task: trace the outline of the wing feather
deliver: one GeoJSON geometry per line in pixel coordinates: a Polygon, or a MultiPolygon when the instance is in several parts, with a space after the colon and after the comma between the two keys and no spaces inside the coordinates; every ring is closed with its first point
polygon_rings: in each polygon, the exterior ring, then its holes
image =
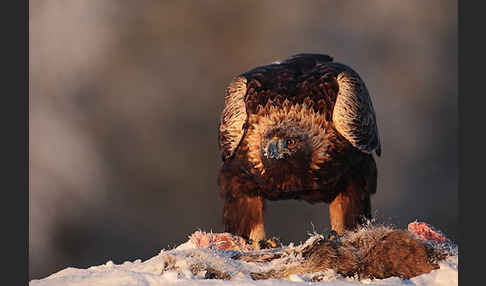
{"type": "Polygon", "coordinates": [[[343,71],[338,74],[336,78],[339,86],[339,89],[333,111],[333,121],[336,128],[353,146],[364,152],[369,153],[375,152],[379,157],[381,154],[381,145],[376,121],[376,117],[372,102],[367,89],[364,83],[356,72],[350,68],[343,65],[343,71]]]}
{"type": "Polygon", "coordinates": [[[247,90],[247,78],[240,76],[233,79],[226,89],[225,100],[225,106],[221,116],[219,130],[219,145],[221,154],[223,161],[227,160],[228,158],[232,157],[242,138],[245,132],[245,124],[247,121],[247,115],[245,102],[245,98],[247,90]]]}

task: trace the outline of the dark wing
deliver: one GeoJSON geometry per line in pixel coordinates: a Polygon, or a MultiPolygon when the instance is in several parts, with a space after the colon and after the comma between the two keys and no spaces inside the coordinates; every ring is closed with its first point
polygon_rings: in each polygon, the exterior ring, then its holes
{"type": "Polygon", "coordinates": [[[282,103],[286,99],[290,100],[293,104],[302,104],[307,98],[316,101],[328,96],[322,96],[322,93],[318,94],[312,92],[304,87],[300,86],[303,77],[312,73],[313,69],[320,64],[331,62],[332,58],[330,56],[321,54],[298,54],[281,61],[277,61],[272,64],[256,67],[240,75],[247,79],[246,85],[247,91],[245,97],[246,111],[249,115],[257,112],[259,106],[265,106],[269,101],[282,103]]]}
{"type": "Polygon", "coordinates": [[[374,110],[366,87],[357,73],[347,66],[333,62],[330,56],[319,54],[298,54],[280,62],[255,68],[234,79],[226,88],[225,107],[221,117],[219,131],[219,143],[223,162],[231,157],[240,143],[245,133],[248,113],[254,113],[258,105],[265,105],[268,100],[274,100],[280,97],[291,99],[297,103],[307,98],[317,101],[323,101],[330,105],[335,101],[332,113],[332,119],[337,130],[354,146],[364,152],[369,153],[375,151],[377,155],[381,155],[381,148],[374,110]],[[316,93],[313,87],[320,88],[325,93],[316,93]],[[316,80],[311,80],[312,76],[316,80]],[[302,81],[303,85],[298,83],[302,81]]]}
{"type": "Polygon", "coordinates": [[[247,120],[247,115],[245,103],[245,97],[247,89],[246,85],[247,81],[245,77],[240,76],[233,79],[226,89],[225,100],[225,106],[221,116],[219,130],[219,145],[222,158],[224,162],[233,155],[243,136],[245,131],[244,126],[247,120]]]}
{"type": "Polygon", "coordinates": [[[347,66],[337,63],[331,63],[341,71],[335,76],[338,83],[339,89],[333,111],[333,121],[336,128],[353,146],[364,152],[369,153],[375,152],[379,157],[381,154],[381,145],[376,120],[375,112],[367,89],[364,83],[356,72],[347,66]]]}
{"type": "MultiPolygon", "coordinates": [[[[283,90],[282,94],[293,97],[293,101],[298,102],[301,96],[309,98],[316,102],[325,102],[327,107],[320,110],[326,113],[332,108],[332,119],[336,128],[353,146],[366,153],[376,152],[377,156],[381,156],[381,145],[377,126],[375,113],[369,93],[364,83],[357,73],[346,65],[334,62],[331,56],[320,54],[298,54],[278,63],[273,69],[278,76],[274,76],[277,81],[298,82],[298,91],[283,90]],[[315,92],[319,88],[322,92],[315,92]],[[285,78],[284,75],[291,74],[285,78]]],[[[251,79],[251,75],[245,74],[247,78],[251,79]]],[[[290,84],[284,87],[289,88],[290,84]]],[[[278,91],[274,86],[273,90],[278,91]]]]}

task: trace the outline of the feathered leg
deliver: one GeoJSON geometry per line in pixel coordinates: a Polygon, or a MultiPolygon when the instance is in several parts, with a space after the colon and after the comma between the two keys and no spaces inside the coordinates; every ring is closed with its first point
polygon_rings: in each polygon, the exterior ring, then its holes
{"type": "Polygon", "coordinates": [[[329,205],[330,220],[332,229],[341,235],[346,230],[354,230],[358,225],[363,223],[367,219],[371,219],[371,211],[370,194],[357,187],[353,184],[350,184],[342,193],[341,191],[329,205]]]}
{"type": "Polygon", "coordinates": [[[242,197],[228,199],[225,201],[223,213],[223,220],[225,227],[225,231],[245,237],[257,242],[265,238],[264,223],[263,211],[264,207],[264,200],[260,197],[256,196],[252,197],[248,196],[240,196],[242,197]]]}
{"type": "Polygon", "coordinates": [[[254,191],[257,187],[253,180],[240,171],[239,167],[228,164],[224,164],[221,170],[218,181],[221,195],[224,201],[223,216],[223,222],[225,227],[225,231],[232,233],[257,242],[265,238],[264,223],[264,210],[265,200],[254,191]]]}
{"type": "Polygon", "coordinates": [[[366,155],[356,170],[357,172],[351,175],[346,186],[334,199],[329,205],[330,220],[332,229],[341,235],[346,230],[354,230],[358,225],[363,223],[372,218],[371,213],[371,204],[370,195],[376,193],[377,175],[377,170],[375,162],[372,155],[366,155]]]}

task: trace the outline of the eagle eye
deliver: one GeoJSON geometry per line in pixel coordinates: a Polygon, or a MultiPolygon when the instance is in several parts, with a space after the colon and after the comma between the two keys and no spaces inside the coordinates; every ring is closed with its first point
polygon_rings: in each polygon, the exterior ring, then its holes
{"type": "Polygon", "coordinates": [[[293,139],[287,139],[286,142],[286,146],[289,147],[294,147],[296,143],[297,142],[293,139]]]}

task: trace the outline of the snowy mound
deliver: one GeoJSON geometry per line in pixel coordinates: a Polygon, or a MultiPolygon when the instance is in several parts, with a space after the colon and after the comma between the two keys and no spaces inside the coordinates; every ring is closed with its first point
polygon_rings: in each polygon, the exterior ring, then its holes
{"type": "Polygon", "coordinates": [[[408,231],[398,230],[381,226],[368,226],[357,231],[348,233],[338,240],[329,240],[318,234],[314,234],[304,243],[296,246],[292,244],[275,248],[259,250],[241,238],[227,233],[217,234],[197,232],[191,235],[189,241],[171,250],[163,250],[156,256],[143,262],[139,260],[116,265],[110,261],[103,265],[94,266],[87,269],[67,268],[43,279],[30,281],[30,286],[79,285],[166,285],[170,284],[187,285],[203,284],[208,285],[307,285],[311,282],[327,285],[357,285],[364,284],[387,285],[458,285],[458,247],[431,227],[423,223],[410,223],[408,231]]]}

